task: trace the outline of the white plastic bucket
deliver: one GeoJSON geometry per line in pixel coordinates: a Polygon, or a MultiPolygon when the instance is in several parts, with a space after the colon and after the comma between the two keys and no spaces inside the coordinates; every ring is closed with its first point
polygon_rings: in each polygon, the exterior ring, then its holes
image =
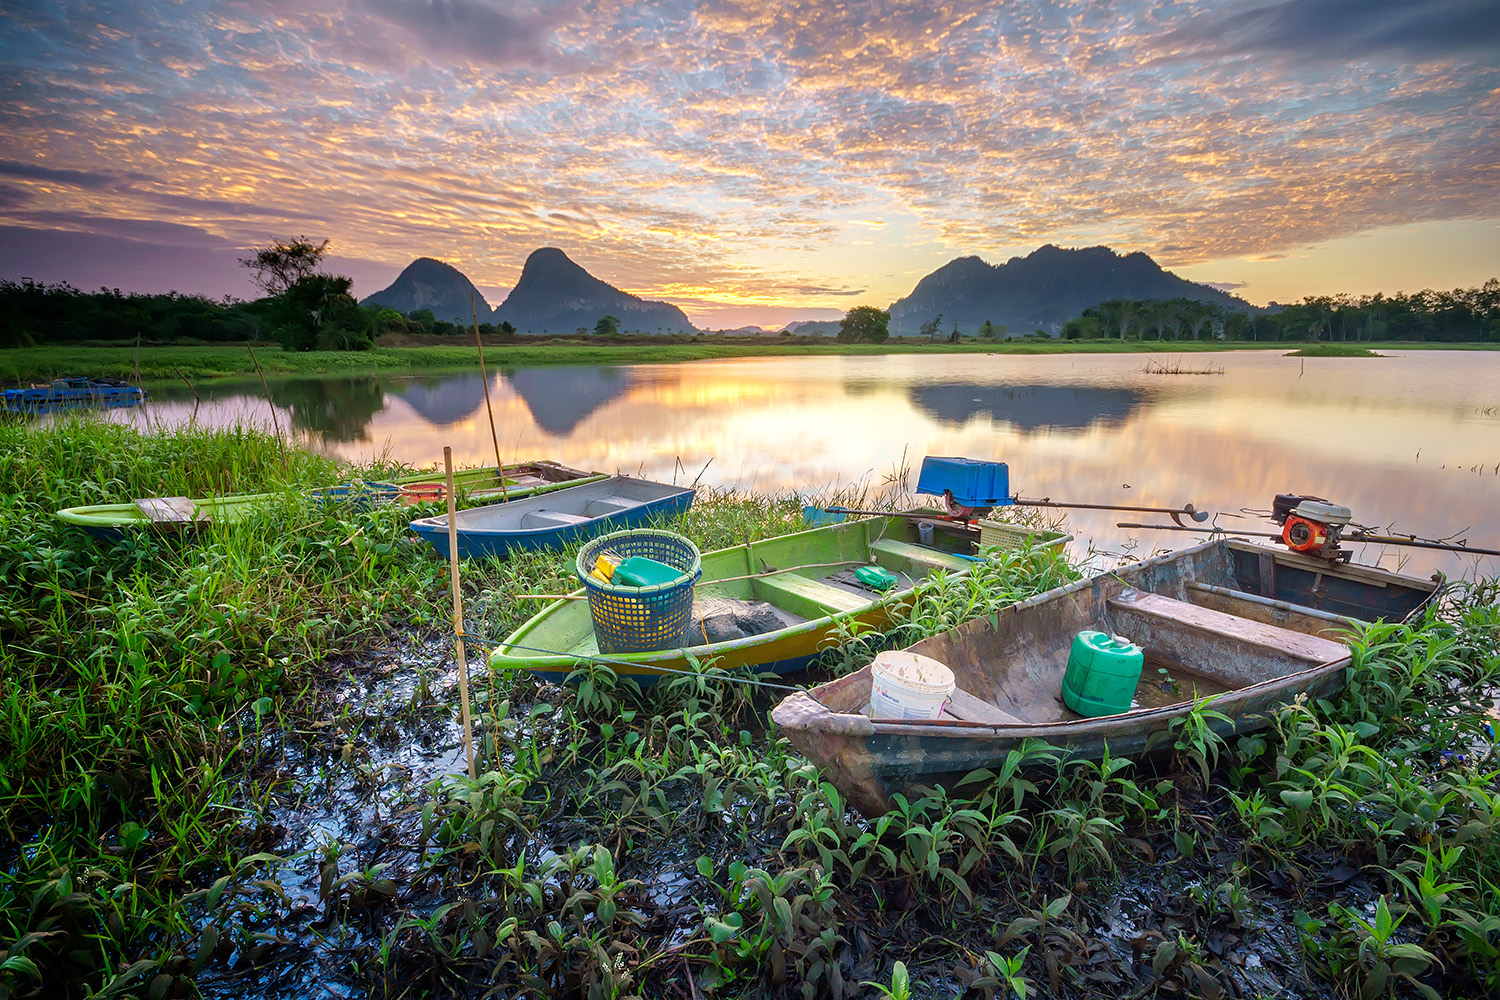
{"type": "Polygon", "coordinates": [[[872,687],[870,716],[875,719],[937,719],[955,688],[954,674],[947,666],[931,658],[903,651],[886,651],[877,655],[871,667],[872,687]]]}

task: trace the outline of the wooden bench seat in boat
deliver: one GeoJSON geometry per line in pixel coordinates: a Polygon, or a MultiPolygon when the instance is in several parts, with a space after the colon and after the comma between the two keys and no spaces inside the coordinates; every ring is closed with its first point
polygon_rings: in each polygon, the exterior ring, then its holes
{"type": "Polygon", "coordinates": [[[1003,725],[1025,725],[1025,721],[960,688],[955,688],[944,709],[944,715],[962,721],[1003,725]]]}
{"type": "Polygon", "coordinates": [[[1109,603],[1117,629],[1147,649],[1151,649],[1141,631],[1150,631],[1154,625],[1167,624],[1175,631],[1206,634],[1261,649],[1273,649],[1312,664],[1331,663],[1349,655],[1349,648],[1342,643],[1271,625],[1157,594],[1126,589],[1109,603]]]}
{"type": "Polygon", "coordinates": [[[919,544],[892,539],[881,539],[870,543],[871,554],[877,557],[877,562],[886,563],[877,556],[884,555],[897,564],[886,568],[899,569],[909,567],[909,575],[922,576],[939,569],[950,571],[968,570],[973,568],[974,563],[957,555],[944,552],[919,544]]]}
{"type": "Polygon", "coordinates": [[[755,579],[752,585],[758,597],[790,612],[811,619],[822,617],[826,615],[863,609],[879,596],[874,594],[863,595],[819,580],[789,572],[755,579]]]}
{"type": "Polygon", "coordinates": [[[525,513],[521,521],[521,527],[529,529],[563,527],[588,521],[590,518],[558,511],[542,510],[525,513]]]}

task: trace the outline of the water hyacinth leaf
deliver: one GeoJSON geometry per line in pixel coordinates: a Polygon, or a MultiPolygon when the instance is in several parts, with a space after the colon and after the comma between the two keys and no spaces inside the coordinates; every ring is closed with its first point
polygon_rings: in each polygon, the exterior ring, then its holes
{"type": "Polygon", "coordinates": [[[1306,813],[1314,803],[1315,795],[1312,790],[1304,789],[1284,789],[1280,791],[1279,796],[1284,803],[1301,813],[1306,813]]]}

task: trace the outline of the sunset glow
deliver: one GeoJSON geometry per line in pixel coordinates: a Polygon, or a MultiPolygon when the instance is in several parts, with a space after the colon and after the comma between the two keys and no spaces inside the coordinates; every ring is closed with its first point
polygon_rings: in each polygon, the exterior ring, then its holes
{"type": "Polygon", "coordinates": [[[1500,7],[1478,0],[1416,4],[1335,0],[1083,3],[504,3],[479,0],[285,0],[163,3],[132,0],[94,9],[23,3],[1,9],[0,277],[249,297],[253,292],[235,258],[274,235],[327,236],[361,296],[383,287],[415,256],[434,256],[458,266],[497,306],[535,248],[555,245],[596,276],[635,294],[677,303],[703,328],[835,317],[854,304],[889,305],[935,267],[967,253],[998,263],[1047,243],[1144,251],[1185,277],[1225,287],[1257,304],[1309,295],[1477,286],[1500,269],[1500,7]]]}

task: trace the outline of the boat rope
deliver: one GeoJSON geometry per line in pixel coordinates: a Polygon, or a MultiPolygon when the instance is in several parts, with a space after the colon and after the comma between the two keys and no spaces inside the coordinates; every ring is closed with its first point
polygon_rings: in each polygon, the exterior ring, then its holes
{"type": "Polygon", "coordinates": [[[713,680],[721,680],[753,687],[760,687],[797,693],[806,688],[766,681],[725,672],[717,676],[704,672],[667,667],[647,662],[632,661],[600,654],[569,653],[511,643],[504,639],[495,639],[478,632],[469,632],[465,622],[465,632],[453,634],[454,638],[473,643],[493,649],[501,647],[578,661],[584,661],[607,666],[625,666],[653,671],[657,673],[713,680]]]}

